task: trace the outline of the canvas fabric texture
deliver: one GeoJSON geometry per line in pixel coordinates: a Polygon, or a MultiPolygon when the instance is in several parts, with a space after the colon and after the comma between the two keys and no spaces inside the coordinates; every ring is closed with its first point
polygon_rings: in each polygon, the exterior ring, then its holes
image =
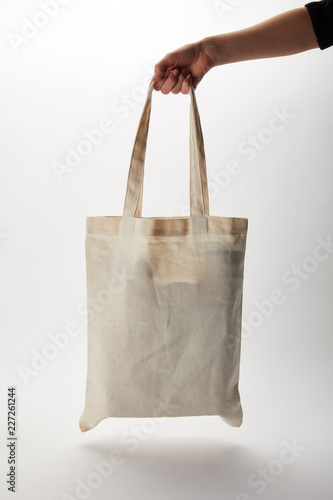
{"type": "Polygon", "coordinates": [[[211,216],[209,212],[209,200],[204,143],[194,87],[190,86],[190,215],[170,217],[141,217],[145,158],[154,82],[151,80],[137,130],[129,168],[124,206],[122,216],[99,216],[86,218],[86,267],[88,320],[87,327],[87,376],[84,408],[79,420],[80,431],[87,432],[107,417],[123,417],[148,418],[217,415],[230,426],[239,427],[244,420],[239,389],[244,264],[248,223],[247,218],[211,216]]]}

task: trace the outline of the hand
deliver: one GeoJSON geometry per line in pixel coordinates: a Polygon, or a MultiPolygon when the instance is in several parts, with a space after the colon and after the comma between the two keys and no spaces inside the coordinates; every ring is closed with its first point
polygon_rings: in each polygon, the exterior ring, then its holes
{"type": "Polygon", "coordinates": [[[185,94],[189,93],[191,83],[195,89],[204,76],[215,64],[213,54],[209,47],[202,41],[188,44],[174,51],[169,53],[155,65],[155,73],[152,79],[155,80],[154,89],[158,91],[161,90],[162,94],[167,94],[171,92],[175,94],[181,93],[185,94]]]}

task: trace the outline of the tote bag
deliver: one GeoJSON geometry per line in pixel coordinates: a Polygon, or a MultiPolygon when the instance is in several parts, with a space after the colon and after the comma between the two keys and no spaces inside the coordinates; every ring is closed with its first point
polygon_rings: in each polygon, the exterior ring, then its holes
{"type": "Polygon", "coordinates": [[[238,386],[239,380],[244,263],[248,218],[210,216],[204,144],[194,88],[190,88],[190,216],[168,217],[141,217],[145,156],[154,81],[151,81],[137,131],[132,153],[122,216],[86,217],[87,328],[88,348],[85,406],[79,420],[79,427],[82,432],[90,430],[106,417],[144,417],[148,418],[214,415],[220,416],[227,424],[238,428],[242,423],[243,415],[238,386]]]}

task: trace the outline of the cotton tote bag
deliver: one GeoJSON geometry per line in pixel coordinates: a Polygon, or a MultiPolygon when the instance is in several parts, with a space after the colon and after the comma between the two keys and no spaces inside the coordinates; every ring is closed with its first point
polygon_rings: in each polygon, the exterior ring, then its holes
{"type": "Polygon", "coordinates": [[[209,215],[209,203],[204,144],[194,88],[190,88],[190,216],[172,217],[141,217],[145,156],[154,84],[151,80],[135,139],[128,176],[123,215],[86,217],[86,256],[88,323],[88,355],[85,406],[79,420],[79,427],[82,432],[90,430],[106,417],[166,417],[218,415],[229,425],[239,427],[242,423],[243,415],[238,386],[239,380],[244,262],[248,219],[209,215]]]}

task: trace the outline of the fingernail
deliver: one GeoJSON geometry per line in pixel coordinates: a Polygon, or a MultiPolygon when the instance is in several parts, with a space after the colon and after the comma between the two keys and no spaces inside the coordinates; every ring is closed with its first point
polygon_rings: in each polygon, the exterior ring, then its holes
{"type": "Polygon", "coordinates": [[[170,71],[168,70],[166,70],[163,76],[167,77],[169,75],[170,71]]]}
{"type": "Polygon", "coordinates": [[[155,72],[152,78],[153,81],[156,81],[157,75],[155,72]]]}
{"type": "Polygon", "coordinates": [[[179,74],[179,70],[178,69],[174,69],[173,72],[173,74],[176,78],[179,74]]]}
{"type": "Polygon", "coordinates": [[[186,78],[186,80],[190,81],[191,77],[191,74],[189,74],[186,78]]]}

